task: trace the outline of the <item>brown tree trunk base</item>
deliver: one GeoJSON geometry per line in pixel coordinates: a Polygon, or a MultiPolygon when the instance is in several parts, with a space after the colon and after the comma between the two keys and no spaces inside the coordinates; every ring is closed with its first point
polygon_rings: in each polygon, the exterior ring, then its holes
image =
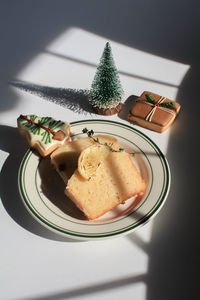
{"type": "Polygon", "coordinates": [[[113,115],[119,113],[122,107],[122,105],[120,102],[117,106],[109,109],[110,108],[102,109],[104,108],[94,107],[95,112],[100,115],[107,115],[105,116],[113,115]]]}

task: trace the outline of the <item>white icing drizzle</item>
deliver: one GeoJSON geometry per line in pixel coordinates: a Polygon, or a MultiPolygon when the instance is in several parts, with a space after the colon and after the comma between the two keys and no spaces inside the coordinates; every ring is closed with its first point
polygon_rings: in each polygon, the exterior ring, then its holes
{"type": "MultiPolygon", "coordinates": [[[[31,128],[26,126],[27,125],[27,121],[21,118],[18,119],[21,129],[22,129],[28,132],[32,141],[39,141],[42,147],[46,150],[56,144],[64,144],[65,142],[69,137],[66,131],[66,130],[69,125],[69,123],[67,122],[62,122],[62,125],[56,127],[55,133],[56,132],[60,130],[64,132],[65,136],[65,137],[62,141],[56,140],[53,139],[51,133],[49,133],[51,135],[50,142],[45,142],[45,140],[42,134],[48,134],[43,128],[39,128],[40,130],[40,134],[34,134],[31,130],[31,128]]],[[[56,120],[52,118],[48,118],[50,119],[43,125],[47,128],[50,127],[50,123],[53,121],[57,121],[56,120]]],[[[37,116],[34,120],[35,123],[39,123],[39,122],[42,118],[37,116]]],[[[26,115],[27,120],[28,119],[31,119],[31,115],[26,115]]]]}

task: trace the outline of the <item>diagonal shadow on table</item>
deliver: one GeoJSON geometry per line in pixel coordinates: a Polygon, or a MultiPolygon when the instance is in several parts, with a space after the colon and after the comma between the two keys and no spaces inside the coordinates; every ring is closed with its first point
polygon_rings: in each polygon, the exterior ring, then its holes
{"type": "MultiPolygon", "coordinates": [[[[106,282],[102,282],[85,286],[77,288],[66,290],[64,290],[60,292],[43,295],[28,297],[26,300],[57,300],[77,298],[85,295],[93,295],[93,296],[95,300],[95,294],[103,292],[107,290],[119,289],[123,287],[132,285],[138,283],[144,282],[146,280],[146,276],[144,275],[134,275],[132,276],[128,276],[123,278],[112,280],[106,282]]],[[[25,299],[24,297],[23,299],[19,299],[21,300],[25,300],[25,299]]]]}
{"type": "Polygon", "coordinates": [[[183,80],[177,94],[177,98],[181,100],[181,110],[180,117],[175,123],[171,130],[167,156],[171,172],[171,183],[170,192],[166,202],[162,209],[154,220],[152,230],[150,242],[143,241],[139,234],[135,233],[128,235],[128,239],[137,244],[143,251],[149,255],[148,274],[148,287],[146,299],[150,300],[159,299],[165,300],[170,299],[194,299],[198,298],[199,274],[199,254],[200,250],[199,237],[199,216],[200,206],[198,186],[199,184],[199,167],[200,163],[199,154],[199,133],[198,135],[200,103],[197,96],[199,88],[199,70],[200,64],[195,62],[195,56],[192,67],[183,80]]]}
{"type": "Polygon", "coordinates": [[[23,81],[22,81],[15,80],[10,82],[10,85],[26,92],[28,92],[37,96],[44,99],[69,109],[76,113],[85,115],[94,113],[93,109],[89,102],[89,90],[85,89],[79,89],[65,88],[45,86],[23,81]]]}
{"type": "Polygon", "coordinates": [[[73,242],[76,241],[71,239],[60,236],[50,231],[43,226],[38,223],[28,212],[23,204],[22,200],[21,200],[18,188],[18,172],[21,161],[28,147],[24,139],[19,134],[17,128],[6,126],[0,125],[0,136],[4,136],[4,139],[0,139],[0,149],[10,154],[9,155],[4,164],[1,170],[0,177],[0,195],[3,205],[8,213],[12,219],[22,227],[27,230],[35,234],[48,239],[59,241],[73,242]]]}
{"type": "MultiPolygon", "coordinates": [[[[98,64],[94,63],[71,56],[65,55],[48,50],[43,51],[43,52],[49,55],[51,55],[61,59],[70,60],[70,61],[96,68],[98,67],[98,64]]],[[[155,83],[162,84],[166,86],[173,87],[177,87],[177,85],[165,81],[153,79],[149,77],[143,76],[141,76],[133,72],[129,72],[122,70],[118,70],[118,72],[121,76],[122,75],[138,79],[142,80],[146,80],[149,82],[155,83]]]]}

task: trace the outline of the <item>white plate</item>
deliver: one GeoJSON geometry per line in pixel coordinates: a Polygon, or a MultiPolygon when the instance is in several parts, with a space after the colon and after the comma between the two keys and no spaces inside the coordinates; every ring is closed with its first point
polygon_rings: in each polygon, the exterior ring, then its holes
{"type": "Polygon", "coordinates": [[[65,236],[78,239],[99,239],[122,235],[132,232],[136,228],[142,225],[158,213],[165,201],[170,187],[170,173],[168,164],[164,156],[154,142],[141,132],[132,127],[117,122],[104,120],[86,120],[71,123],[71,129],[73,138],[79,138],[85,136],[82,132],[83,128],[93,129],[96,134],[106,134],[115,136],[118,139],[120,146],[129,152],[135,152],[133,159],[138,169],[145,181],[147,188],[145,194],[142,198],[136,197],[132,198],[127,201],[95,221],[87,221],[79,210],[75,206],[64,194],[64,184],[59,176],[52,167],[48,158],[44,159],[31,150],[26,153],[20,165],[18,181],[20,193],[23,201],[26,207],[33,216],[41,223],[49,229],[65,236]]]}

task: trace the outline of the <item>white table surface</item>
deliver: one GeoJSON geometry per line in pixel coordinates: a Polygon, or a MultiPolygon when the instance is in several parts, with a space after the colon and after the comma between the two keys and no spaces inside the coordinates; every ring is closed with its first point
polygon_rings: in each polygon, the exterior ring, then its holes
{"type": "MultiPolygon", "coordinates": [[[[195,273],[193,267],[198,258],[195,240],[197,236],[196,221],[197,212],[196,191],[187,189],[187,184],[195,183],[189,176],[185,176],[185,172],[191,173],[193,167],[187,161],[183,164],[190,150],[195,152],[196,140],[193,133],[186,127],[185,122],[190,122],[192,118],[195,126],[195,109],[189,110],[190,115],[184,113],[184,107],[171,128],[164,133],[160,134],[132,125],[150,137],[167,157],[172,172],[172,186],[166,203],[157,216],[146,225],[127,235],[100,241],[79,241],[57,235],[40,225],[25,209],[19,195],[17,183],[17,175],[20,162],[28,147],[25,140],[19,136],[16,126],[16,119],[21,114],[35,114],[41,116],[49,116],[69,122],[96,118],[116,121],[130,125],[126,119],[115,116],[106,117],[87,112],[89,105],[81,103],[86,109],[80,113],[69,107],[70,100],[65,106],[61,105],[58,94],[52,94],[44,87],[71,89],[89,89],[105,44],[108,39],[77,27],[73,26],[65,30],[24,64],[10,80],[17,81],[21,89],[7,84],[8,99],[1,96],[0,129],[1,134],[0,151],[0,240],[0,299],[98,299],[131,299],[144,300],[167,299],[195,299],[187,297],[188,288],[194,294],[194,284],[187,280],[187,275],[195,283],[195,273]],[[194,144],[189,148],[186,139],[194,144]],[[193,208],[189,207],[193,201],[193,208]]],[[[188,107],[184,101],[184,92],[179,90],[185,77],[190,71],[190,64],[173,61],[130,47],[109,39],[124,91],[124,102],[132,95],[138,95],[147,89],[178,101],[188,107]],[[177,94],[183,95],[183,99],[177,99],[177,94]]],[[[187,94],[192,85],[185,90],[187,94]]],[[[192,156],[191,161],[196,162],[192,156]]]]}

